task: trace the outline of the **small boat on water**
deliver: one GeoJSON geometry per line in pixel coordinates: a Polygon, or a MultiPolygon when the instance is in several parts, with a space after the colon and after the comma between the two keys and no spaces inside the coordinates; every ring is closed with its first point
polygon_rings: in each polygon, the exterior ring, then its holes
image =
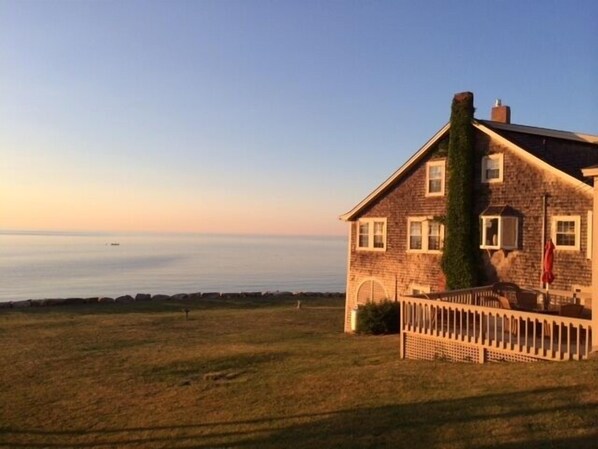
{"type": "Polygon", "coordinates": [[[120,243],[116,242],[113,242],[109,244],[112,246],[120,246],[120,243]]]}

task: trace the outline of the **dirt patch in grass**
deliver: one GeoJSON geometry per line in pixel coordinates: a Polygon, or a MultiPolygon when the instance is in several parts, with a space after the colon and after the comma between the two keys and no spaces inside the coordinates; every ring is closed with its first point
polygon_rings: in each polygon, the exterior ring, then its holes
{"type": "Polygon", "coordinates": [[[183,379],[191,381],[204,380],[221,380],[226,379],[230,380],[243,374],[246,378],[249,373],[258,373],[263,364],[275,364],[284,360],[287,354],[281,353],[266,352],[257,354],[241,354],[210,358],[199,357],[187,360],[179,360],[161,365],[151,365],[142,370],[141,375],[145,381],[159,381],[171,383],[176,383],[183,379]]]}

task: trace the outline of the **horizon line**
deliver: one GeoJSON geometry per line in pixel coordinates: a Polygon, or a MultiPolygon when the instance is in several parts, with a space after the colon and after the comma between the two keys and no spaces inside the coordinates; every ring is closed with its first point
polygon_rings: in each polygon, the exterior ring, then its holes
{"type": "Polygon", "coordinates": [[[63,229],[25,228],[20,229],[8,228],[0,228],[0,235],[65,235],[151,235],[206,236],[237,237],[325,237],[333,238],[334,237],[346,237],[345,233],[296,234],[288,233],[268,233],[250,232],[246,233],[236,232],[228,232],[192,231],[160,231],[126,230],[97,230],[63,229]]]}

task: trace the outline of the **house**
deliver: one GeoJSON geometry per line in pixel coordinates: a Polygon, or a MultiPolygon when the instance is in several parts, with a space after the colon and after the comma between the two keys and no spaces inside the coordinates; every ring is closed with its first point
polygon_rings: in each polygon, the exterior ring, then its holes
{"type": "MultiPolygon", "coordinates": [[[[491,120],[474,119],[472,123],[475,137],[474,215],[479,218],[479,244],[482,268],[487,283],[498,281],[512,282],[527,288],[541,288],[543,248],[550,237],[555,245],[554,271],[556,276],[551,288],[570,291],[581,290],[590,291],[592,287],[593,179],[584,176],[582,169],[598,165],[598,136],[514,124],[510,122],[511,109],[497,101],[491,112],[491,120]]],[[[440,129],[402,166],[368,196],[340,218],[349,223],[349,244],[345,320],[345,331],[350,331],[351,310],[368,301],[377,301],[385,298],[398,299],[401,295],[442,291],[446,289],[441,265],[446,208],[448,168],[447,163],[448,137],[451,131],[448,123],[440,129]]],[[[592,176],[596,170],[586,171],[586,175],[592,176]]]]}

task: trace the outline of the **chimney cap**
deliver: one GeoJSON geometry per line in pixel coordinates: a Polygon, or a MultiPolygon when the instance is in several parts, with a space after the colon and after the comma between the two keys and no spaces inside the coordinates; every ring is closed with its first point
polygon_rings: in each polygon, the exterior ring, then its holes
{"type": "Polygon", "coordinates": [[[511,111],[509,106],[503,105],[501,99],[496,99],[495,105],[491,111],[491,121],[499,122],[507,124],[510,124],[511,115],[511,111]]]}

